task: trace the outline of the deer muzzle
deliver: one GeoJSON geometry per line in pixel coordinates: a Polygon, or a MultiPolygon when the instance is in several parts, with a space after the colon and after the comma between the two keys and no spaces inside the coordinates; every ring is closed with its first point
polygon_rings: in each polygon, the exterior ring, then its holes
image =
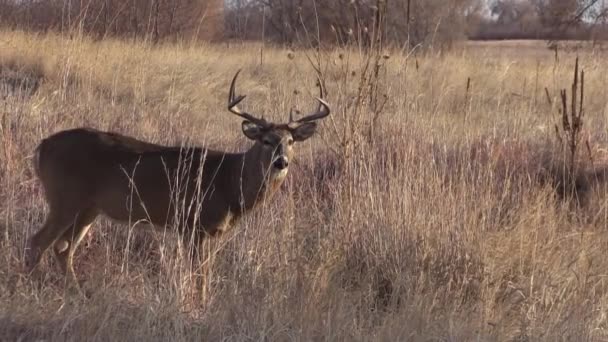
{"type": "Polygon", "coordinates": [[[273,167],[279,170],[283,170],[287,168],[289,164],[288,159],[286,156],[279,156],[274,160],[273,165],[273,167]]]}

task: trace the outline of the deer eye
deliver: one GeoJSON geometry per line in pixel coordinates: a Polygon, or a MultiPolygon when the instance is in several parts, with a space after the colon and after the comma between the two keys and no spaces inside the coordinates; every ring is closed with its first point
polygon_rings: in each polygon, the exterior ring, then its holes
{"type": "Polygon", "coordinates": [[[293,145],[294,141],[292,138],[289,138],[287,143],[288,143],[289,146],[293,145]]]}
{"type": "Polygon", "coordinates": [[[271,141],[267,139],[263,139],[262,141],[264,145],[271,146],[272,144],[272,142],[271,141]]]}

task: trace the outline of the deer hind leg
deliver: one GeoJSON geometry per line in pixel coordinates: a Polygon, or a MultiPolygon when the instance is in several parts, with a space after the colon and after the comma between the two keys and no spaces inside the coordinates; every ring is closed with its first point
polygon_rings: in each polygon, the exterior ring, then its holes
{"type": "Polygon", "coordinates": [[[80,211],[70,228],[65,231],[60,238],[55,241],[54,246],[54,251],[55,257],[64,275],[69,276],[74,283],[78,283],[73,264],[73,259],[76,249],[88,232],[97,216],[98,216],[98,212],[93,209],[89,209],[80,211]]]}
{"type": "Polygon", "coordinates": [[[204,285],[203,274],[205,269],[204,267],[202,251],[202,245],[205,238],[204,232],[198,231],[194,231],[189,233],[183,233],[182,240],[185,255],[189,257],[185,262],[189,262],[190,271],[190,280],[192,284],[190,296],[196,301],[201,301],[204,297],[204,285]]]}
{"type": "Polygon", "coordinates": [[[59,210],[56,208],[52,208],[42,228],[31,237],[28,240],[25,255],[25,265],[29,273],[39,264],[43,254],[48,248],[52,244],[67,230],[71,227],[78,214],[78,211],[66,210],[59,210]]]}
{"type": "Polygon", "coordinates": [[[211,281],[214,276],[214,268],[215,258],[221,247],[221,240],[219,237],[223,232],[219,230],[215,230],[211,234],[207,232],[200,232],[197,239],[193,245],[194,250],[192,262],[195,272],[195,287],[198,292],[200,303],[206,303],[211,296],[212,287],[211,286],[211,281]]]}

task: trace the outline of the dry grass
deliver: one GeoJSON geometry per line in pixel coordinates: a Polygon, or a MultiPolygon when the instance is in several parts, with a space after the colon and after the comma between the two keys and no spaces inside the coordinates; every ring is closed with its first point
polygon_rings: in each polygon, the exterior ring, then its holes
{"type": "Polygon", "coordinates": [[[606,56],[590,51],[581,53],[581,65],[585,70],[585,137],[592,143],[593,162],[581,151],[580,201],[560,195],[558,183],[563,157],[554,138],[553,124],[560,121],[556,108],[546,103],[544,86],[557,103],[559,89],[570,87],[575,55],[562,54],[557,65],[550,54],[507,54],[476,48],[435,56],[405,57],[395,52],[386,64],[380,87],[389,96],[372,142],[361,140],[356,154],[341,164],[332,149],[340,151],[334,131],[342,132],[352,110],[360,58],[355,51],[329,51],[323,57],[329,100],[335,109],[334,120],[325,122],[320,136],[297,147],[297,162],[281,194],[248,217],[224,238],[210,267],[208,295],[202,300],[193,293],[190,272],[175,249],[176,236],[98,220],[88,242],[77,254],[75,267],[93,296],[87,300],[64,292],[63,280],[49,256],[33,276],[23,273],[23,250],[26,238],[41,225],[46,210],[39,185],[32,175],[30,156],[39,139],[61,129],[84,125],[118,131],[156,142],[172,144],[184,141],[230,150],[242,149],[247,143],[240,133],[239,121],[224,110],[229,79],[237,68],[244,68],[239,87],[247,95],[247,108],[273,118],[284,118],[293,104],[305,110],[313,105],[314,75],[303,51],[296,51],[293,60],[281,49],[266,49],[264,65],[259,65],[259,46],[253,45],[191,47],[172,45],[153,47],[114,41],[67,40],[53,35],[36,36],[17,32],[0,32],[0,340],[475,340],[608,340],[608,258],[608,212],[604,177],[608,78],[606,56]]]}

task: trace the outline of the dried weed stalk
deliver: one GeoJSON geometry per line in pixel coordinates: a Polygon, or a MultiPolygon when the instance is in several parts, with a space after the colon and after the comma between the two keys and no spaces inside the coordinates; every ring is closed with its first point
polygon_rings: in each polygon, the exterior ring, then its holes
{"type": "MultiPolygon", "coordinates": [[[[317,74],[319,81],[319,86],[325,90],[336,109],[331,119],[331,139],[336,139],[331,143],[327,143],[328,147],[342,162],[353,159],[362,144],[374,142],[376,130],[388,99],[385,89],[386,67],[386,61],[391,57],[385,50],[384,42],[385,30],[386,0],[376,0],[374,8],[375,14],[371,23],[365,23],[363,19],[358,16],[357,2],[351,3],[357,16],[359,32],[352,33],[355,38],[347,42],[337,39],[338,49],[338,58],[334,59],[331,54],[336,51],[328,51],[318,47],[314,49],[314,55],[305,54],[311,66],[317,74]],[[331,91],[327,89],[326,83],[336,81],[336,95],[332,96],[331,91]],[[338,65],[338,72],[331,75],[327,72],[330,62],[338,65]]],[[[311,48],[321,44],[320,37],[310,38],[305,27],[306,37],[311,48]]]]}
{"type": "MultiPolygon", "coordinates": [[[[585,112],[584,107],[584,70],[581,70],[579,76],[579,61],[577,57],[575,64],[574,79],[571,88],[571,102],[568,106],[567,89],[560,90],[561,104],[559,111],[561,118],[561,126],[555,123],[555,131],[557,139],[567,157],[566,166],[566,176],[564,180],[567,185],[568,191],[575,191],[575,182],[577,171],[577,155],[582,138],[583,120],[585,112]]],[[[586,145],[589,150],[589,144],[587,140],[586,145]]]]}

